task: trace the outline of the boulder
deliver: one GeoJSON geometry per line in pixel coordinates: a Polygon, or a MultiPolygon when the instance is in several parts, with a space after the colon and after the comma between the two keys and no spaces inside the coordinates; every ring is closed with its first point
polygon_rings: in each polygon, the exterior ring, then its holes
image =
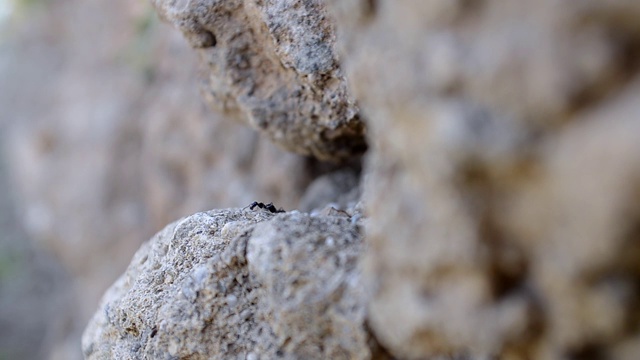
{"type": "Polygon", "coordinates": [[[368,120],[368,136],[373,147],[368,162],[364,199],[368,216],[364,278],[373,294],[368,307],[372,330],[392,354],[402,359],[421,359],[447,355],[525,359],[594,358],[636,359],[640,351],[638,324],[640,264],[640,141],[640,61],[639,3],[634,1],[586,2],[443,1],[327,1],[336,20],[340,57],[350,86],[368,120]]]}
{"type": "Polygon", "coordinates": [[[334,27],[321,0],[273,0],[261,1],[239,0],[196,0],[192,1],[152,0],[160,16],[178,28],[193,47],[197,49],[202,62],[207,65],[208,71],[203,89],[205,96],[214,107],[247,123],[287,150],[305,155],[311,155],[323,160],[341,161],[362,153],[366,150],[364,135],[365,128],[354,99],[350,94],[334,48],[335,40],[334,27]]]}
{"type": "Polygon", "coordinates": [[[128,269],[107,292],[83,336],[83,349],[86,359],[146,358],[163,359],[187,358],[192,359],[325,359],[366,359],[371,357],[368,332],[365,327],[365,296],[357,264],[363,245],[358,220],[344,215],[315,217],[298,212],[275,214],[263,209],[227,209],[195,214],[169,225],[141,247],[134,257],[128,269]]]}

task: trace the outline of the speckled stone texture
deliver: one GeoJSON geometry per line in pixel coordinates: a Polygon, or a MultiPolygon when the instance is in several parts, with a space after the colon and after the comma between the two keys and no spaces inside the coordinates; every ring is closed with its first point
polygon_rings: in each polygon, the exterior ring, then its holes
{"type": "Polygon", "coordinates": [[[369,321],[379,341],[394,355],[407,360],[449,355],[519,359],[580,359],[589,358],[634,359],[640,357],[640,267],[640,25],[640,1],[488,1],[328,0],[335,18],[343,69],[368,121],[372,150],[364,196],[368,217],[364,276],[373,294],[369,307],[369,321]]]}
{"type": "Polygon", "coordinates": [[[347,215],[331,216],[287,215],[257,225],[247,248],[248,267],[262,285],[262,299],[264,306],[261,310],[268,316],[270,324],[284,352],[291,355],[291,359],[369,359],[371,355],[367,342],[367,334],[364,330],[366,298],[359,271],[355,271],[362,248],[362,240],[359,228],[347,215]]]}
{"type": "Polygon", "coordinates": [[[276,215],[263,211],[223,210],[194,216],[170,227],[141,249],[125,276],[111,289],[85,334],[84,349],[89,358],[134,357],[152,353],[155,358],[259,358],[316,359],[393,357],[399,359],[638,359],[640,355],[640,47],[640,2],[628,0],[566,2],[554,0],[530,2],[501,0],[471,1],[350,0],[304,1],[156,1],[157,11],[179,28],[210,67],[209,97],[230,113],[235,112],[288,149],[326,159],[342,159],[354,154],[353,140],[364,133],[352,98],[347,95],[342,69],[368,123],[367,136],[372,146],[364,172],[365,220],[353,204],[358,195],[338,186],[351,176],[337,173],[314,181],[301,204],[315,216],[296,212],[276,215]]]}
{"type": "Polygon", "coordinates": [[[332,23],[326,13],[324,3],[319,0],[181,0],[151,0],[160,16],[178,28],[193,47],[198,49],[202,62],[207,65],[208,72],[203,89],[205,96],[214,107],[243,120],[286,149],[304,155],[312,155],[320,159],[339,161],[362,153],[366,148],[364,137],[364,123],[360,118],[353,97],[349,94],[343,74],[334,51],[335,35],[332,23]]]}
{"type": "MultiPolygon", "coordinates": [[[[114,0],[25,1],[15,21],[3,23],[0,56],[0,145],[9,187],[2,190],[15,201],[15,219],[6,219],[13,225],[24,228],[25,242],[31,241],[36,253],[46,253],[32,261],[30,256],[21,257],[26,265],[41,269],[40,259],[50,258],[66,270],[68,286],[48,279],[42,289],[35,279],[27,282],[39,299],[46,289],[48,298],[69,297],[67,311],[40,306],[26,312],[33,319],[25,320],[20,309],[30,302],[14,301],[10,290],[0,290],[0,302],[7,301],[0,316],[7,320],[5,328],[12,335],[0,337],[10,345],[0,351],[11,358],[38,359],[41,354],[50,354],[49,360],[82,360],[78,339],[105,291],[126,268],[132,256],[142,243],[169,223],[196,212],[216,208],[244,206],[255,200],[272,201],[288,210],[296,207],[307,185],[318,173],[313,162],[301,156],[283,151],[253,129],[209,109],[198,91],[198,58],[179,32],[159,20],[153,7],[145,1],[114,0]],[[14,336],[25,333],[40,337],[40,342],[26,341],[13,341],[14,336]],[[12,351],[15,346],[26,350],[19,356],[12,351]],[[48,326],[60,326],[51,337],[48,326]],[[50,311],[58,318],[54,321],[48,321],[50,311]]],[[[3,241],[20,242],[19,248],[30,246],[5,234],[3,241]]],[[[0,263],[11,251],[0,250],[0,263]]]]}
{"type": "Polygon", "coordinates": [[[106,293],[99,308],[87,328],[83,338],[83,351],[87,359],[275,359],[367,359],[371,357],[368,333],[365,329],[364,293],[357,264],[362,248],[362,239],[357,220],[344,215],[315,217],[296,212],[276,215],[265,210],[229,209],[196,214],[169,225],[143,246],[134,257],[127,271],[106,293]]]}

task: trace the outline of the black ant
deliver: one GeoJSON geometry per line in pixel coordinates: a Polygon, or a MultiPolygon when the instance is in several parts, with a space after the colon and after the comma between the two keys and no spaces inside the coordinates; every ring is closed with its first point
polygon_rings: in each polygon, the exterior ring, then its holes
{"type": "Polygon", "coordinates": [[[243,208],[243,210],[249,207],[251,211],[252,210],[256,207],[270,211],[272,213],[282,213],[286,212],[282,208],[278,209],[272,204],[274,203],[269,203],[265,205],[264,203],[254,201],[253,203],[243,208]]]}

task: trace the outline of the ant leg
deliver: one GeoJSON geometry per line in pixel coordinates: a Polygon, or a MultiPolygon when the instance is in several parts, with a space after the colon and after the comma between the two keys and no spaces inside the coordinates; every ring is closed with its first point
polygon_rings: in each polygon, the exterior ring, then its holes
{"type": "Polygon", "coordinates": [[[270,212],[275,213],[277,212],[277,208],[272,204],[274,203],[270,203],[266,205],[265,204],[265,208],[270,211],[270,212]]]}
{"type": "Polygon", "coordinates": [[[255,201],[253,203],[243,208],[242,210],[247,209],[245,208],[250,208],[250,210],[252,210],[257,206],[259,206],[259,203],[255,201]]]}

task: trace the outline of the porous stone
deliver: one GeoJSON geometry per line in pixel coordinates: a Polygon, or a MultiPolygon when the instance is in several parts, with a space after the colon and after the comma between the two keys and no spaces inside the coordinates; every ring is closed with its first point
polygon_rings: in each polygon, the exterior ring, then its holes
{"type": "Polygon", "coordinates": [[[269,318],[269,322],[283,351],[292,359],[369,359],[371,355],[368,343],[368,335],[364,328],[366,311],[366,297],[357,266],[363,245],[359,227],[343,216],[332,216],[314,217],[307,215],[296,214],[280,216],[273,220],[257,225],[249,242],[247,256],[250,270],[261,284],[262,311],[269,318]]]}
{"type": "Polygon", "coordinates": [[[360,172],[356,169],[342,169],[318,177],[311,183],[308,186],[300,201],[299,208],[301,211],[310,212],[322,211],[323,208],[332,207],[336,210],[347,210],[351,215],[361,197],[360,172]]]}
{"type": "Polygon", "coordinates": [[[324,160],[342,160],[361,153],[367,148],[364,139],[364,124],[359,116],[357,107],[348,90],[334,50],[335,36],[332,23],[327,16],[323,0],[227,0],[223,1],[205,0],[178,1],[174,0],[152,0],[160,16],[178,28],[193,47],[198,49],[203,63],[207,65],[209,71],[203,90],[205,96],[214,107],[236,116],[268,136],[272,140],[286,149],[304,155],[311,155],[324,160]]]}
{"type": "MultiPolygon", "coordinates": [[[[48,297],[71,296],[68,315],[59,309],[53,311],[64,325],[55,331],[56,336],[65,337],[64,343],[39,331],[28,332],[39,337],[37,342],[11,342],[42,354],[54,354],[50,359],[77,360],[82,358],[78,339],[105,290],[126,268],[131,257],[141,243],[175,219],[212,208],[244,206],[255,200],[272,201],[287,209],[294,208],[311,177],[309,159],[283,151],[252,129],[208,109],[197,87],[198,57],[177,31],[159,21],[153,8],[146,2],[123,0],[66,0],[59,2],[29,2],[37,6],[20,8],[20,17],[1,24],[0,78],[5,86],[0,86],[0,146],[5,157],[8,187],[3,191],[15,198],[16,221],[36,249],[53,254],[35,259],[55,258],[68,273],[69,286],[52,286],[48,297]]],[[[33,323],[18,316],[25,302],[8,301],[2,312],[17,317],[10,322],[31,328],[37,319],[54,325],[59,322],[48,321],[49,308],[39,306],[28,312],[34,318],[33,323]]],[[[22,333],[21,327],[6,327],[14,334],[22,333]]]]}
{"type": "Polygon", "coordinates": [[[255,348],[257,343],[264,343],[261,339],[269,336],[269,331],[261,331],[254,317],[245,314],[253,314],[256,300],[255,285],[249,281],[243,246],[249,236],[242,232],[250,230],[251,226],[272,216],[269,212],[236,210],[199,213],[169,225],[138,251],[124,275],[107,291],[98,310],[89,324],[83,337],[83,351],[86,359],[149,358],[159,359],[186,358],[205,359],[214,356],[230,358],[243,358],[255,348]]]}
{"type": "Polygon", "coordinates": [[[398,358],[417,359],[454,355],[476,358],[633,358],[638,356],[638,313],[640,293],[638,265],[640,160],[639,141],[640,113],[640,30],[636,20],[640,14],[638,1],[582,2],[446,1],[328,0],[336,21],[342,64],[363,112],[367,115],[372,150],[364,196],[368,215],[364,277],[373,294],[369,307],[369,320],[378,340],[398,358]]]}
{"type": "Polygon", "coordinates": [[[137,252],[125,274],[107,291],[98,310],[89,324],[83,337],[83,351],[87,359],[142,358],[167,359],[300,359],[365,359],[370,357],[369,337],[364,325],[365,317],[364,294],[356,264],[363,245],[358,225],[343,217],[312,217],[303,213],[274,214],[266,210],[228,209],[196,214],[167,226],[137,252]]]}

